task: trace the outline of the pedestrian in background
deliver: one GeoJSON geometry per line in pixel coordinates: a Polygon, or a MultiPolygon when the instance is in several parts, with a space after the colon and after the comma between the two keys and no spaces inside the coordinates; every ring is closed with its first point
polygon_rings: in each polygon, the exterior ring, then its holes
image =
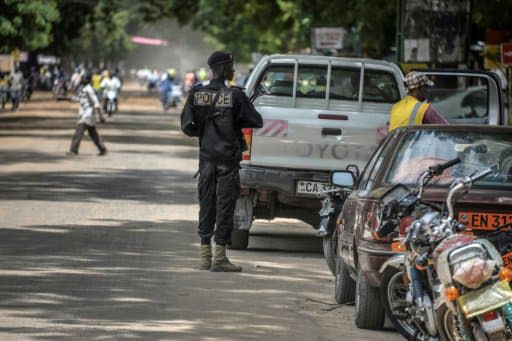
{"type": "Polygon", "coordinates": [[[99,150],[98,156],[102,156],[106,154],[107,150],[100,138],[96,128],[96,113],[98,113],[100,117],[100,121],[104,120],[102,115],[100,103],[91,84],[92,79],[92,75],[87,74],[82,77],[82,86],[79,91],[78,95],[76,99],[79,103],[79,120],[72,141],[69,153],[69,155],[78,155],[81,141],[86,129],[89,135],[99,150]]]}
{"type": "Polygon", "coordinates": [[[437,112],[427,100],[426,91],[426,86],[431,87],[435,84],[422,72],[412,71],[405,76],[404,80],[404,84],[407,90],[407,96],[393,105],[390,114],[390,123],[389,130],[391,131],[402,126],[428,124],[447,124],[448,122],[444,117],[437,112]]]}
{"type": "Polygon", "coordinates": [[[231,244],[231,236],[234,226],[234,214],[236,202],[240,191],[239,165],[243,152],[247,147],[241,129],[246,128],[261,128],[263,124],[261,116],[256,110],[242,89],[235,87],[227,87],[225,83],[232,80],[234,75],[233,58],[231,54],[223,52],[214,52],[208,59],[208,63],[213,73],[213,78],[207,85],[197,84],[190,92],[181,116],[181,127],[184,133],[190,136],[198,137],[200,146],[198,191],[200,208],[198,225],[201,248],[201,256],[200,269],[225,272],[240,272],[242,268],[231,263],[226,255],[226,246],[231,244]],[[212,235],[216,243],[213,261],[211,243],[212,235]]]}
{"type": "Polygon", "coordinates": [[[10,75],[8,81],[10,88],[10,96],[12,104],[12,110],[13,112],[18,110],[21,97],[21,93],[23,86],[24,79],[23,74],[18,65],[10,75]]]}

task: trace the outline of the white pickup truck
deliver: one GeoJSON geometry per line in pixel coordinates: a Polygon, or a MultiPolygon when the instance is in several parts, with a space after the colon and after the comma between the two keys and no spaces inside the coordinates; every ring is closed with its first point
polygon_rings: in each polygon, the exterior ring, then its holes
{"type": "MultiPolygon", "coordinates": [[[[298,218],[318,229],[320,201],[316,194],[330,187],[329,178],[330,172],[352,165],[362,169],[380,141],[386,135],[390,108],[406,94],[403,82],[403,74],[395,64],[380,60],[303,55],[271,55],[263,58],[254,69],[247,82],[246,92],[250,96],[259,94],[254,103],[264,120],[264,126],[259,129],[245,129],[244,133],[250,149],[244,154],[240,172],[242,189],[237,205],[231,249],[244,249],[248,247],[249,231],[254,219],[273,219],[277,217],[298,218]]],[[[473,73],[430,71],[429,75],[442,84],[432,95],[442,108],[449,110],[449,115],[440,111],[445,117],[456,122],[502,124],[501,108],[488,108],[490,103],[501,103],[486,95],[500,91],[488,91],[490,87],[497,87],[495,78],[487,74],[477,76],[485,78],[485,82],[478,80],[473,73]],[[443,86],[451,90],[443,93],[443,86]],[[461,91],[460,83],[466,83],[461,91]]]]}

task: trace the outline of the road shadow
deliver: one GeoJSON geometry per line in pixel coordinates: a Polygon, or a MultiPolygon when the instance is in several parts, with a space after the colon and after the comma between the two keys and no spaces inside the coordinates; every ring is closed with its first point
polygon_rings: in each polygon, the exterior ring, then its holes
{"type": "MultiPolygon", "coordinates": [[[[290,310],[297,300],[297,290],[306,286],[315,288],[315,281],[321,280],[322,272],[307,266],[308,256],[302,255],[302,264],[297,266],[275,258],[275,263],[264,262],[259,266],[244,265],[244,274],[218,274],[196,270],[198,253],[193,222],[183,220],[159,221],[101,220],[92,225],[36,225],[0,229],[0,284],[0,309],[5,319],[0,332],[15,338],[42,340],[113,339],[135,339],[139,340],[182,339],[198,340],[202,337],[249,340],[283,338],[297,333],[293,325],[297,326],[296,317],[290,310]]],[[[303,339],[314,339],[306,331],[303,339]]],[[[232,253],[237,257],[244,258],[244,253],[232,253]]]]}
{"type": "Polygon", "coordinates": [[[34,200],[72,202],[93,202],[99,200],[128,200],[149,203],[170,204],[196,204],[196,187],[192,179],[194,169],[190,172],[159,170],[127,169],[125,170],[111,170],[92,172],[69,171],[47,172],[19,172],[6,174],[0,177],[0,200],[34,200]]]}

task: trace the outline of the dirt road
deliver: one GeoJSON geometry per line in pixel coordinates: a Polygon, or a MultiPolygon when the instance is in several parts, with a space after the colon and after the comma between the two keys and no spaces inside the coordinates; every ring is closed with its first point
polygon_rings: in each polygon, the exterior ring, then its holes
{"type": "Polygon", "coordinates": [[[36,93],[33,102],[22,104],[18,113],[0,112],[0,340],[373,340],[396,340],[400,337],[391,330],[377,332],[357,330],[353,322],[353,306],[332,306],[332,278],[322,257],[320,241],[311,228],[297,221],[257,222],[251,236],[249,251],[231,252],[232,261],[242,264],[244,272],[240,274],[211,273],[197,270],[198,240],[195,232],[197,211],[195,182],[192,177],[197,167],[197,148],[194,140],[184,137],[179,131],[177,113],[162,113],[156,98],[140,97],[122,98],[118,115],[98,129],[109,151],[107,157],[97,157],[95,148],[88,137],[84,139],[78,157],[66,156],[76,119],[76,104],[52,101],[48,94],[36,93]]]}

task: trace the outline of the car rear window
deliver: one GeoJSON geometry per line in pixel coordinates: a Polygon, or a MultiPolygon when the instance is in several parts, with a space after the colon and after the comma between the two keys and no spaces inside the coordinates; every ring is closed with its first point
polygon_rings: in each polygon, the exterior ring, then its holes
{"type": "Polygon", "coordinates": [[[468,131],[450,131],[423,130],[409,132],[404,136],[387,172],[385,182],[391,184],[401,183],[406,184],[414,184],[421,173],[430,166],[448,161],[459,157],[462,162],[449,169],[437,179],[436,185],[447,186],[451,184],[455,178],[467,176],[482,171],[495,164],[498,166],[498,171],[476,183],[475,187],[483,186],[504,187],[508,189],[512,188],[512,134],[496,133],[485,133],[474,130],[468,131]]]}
{"type": "Polygon", "coordinates": [[[483,77],[467,75],[454,76],[452,75],[435,75],[430,77],[434,82],[434,87],[427,89],[427,96],[434,109],[443,116],[451,123],[460,124],[488,124],[489,118],[488,87],[488,80],[483,77]]]}
{"type": "Polygon", "coordinates": [[[263,75],[261,79],[260,84],[264,86],[269,95],[280,96],[287,96],[292,97],[293,93],[294,65],[270,65],[266,70],[263,75]]]}

